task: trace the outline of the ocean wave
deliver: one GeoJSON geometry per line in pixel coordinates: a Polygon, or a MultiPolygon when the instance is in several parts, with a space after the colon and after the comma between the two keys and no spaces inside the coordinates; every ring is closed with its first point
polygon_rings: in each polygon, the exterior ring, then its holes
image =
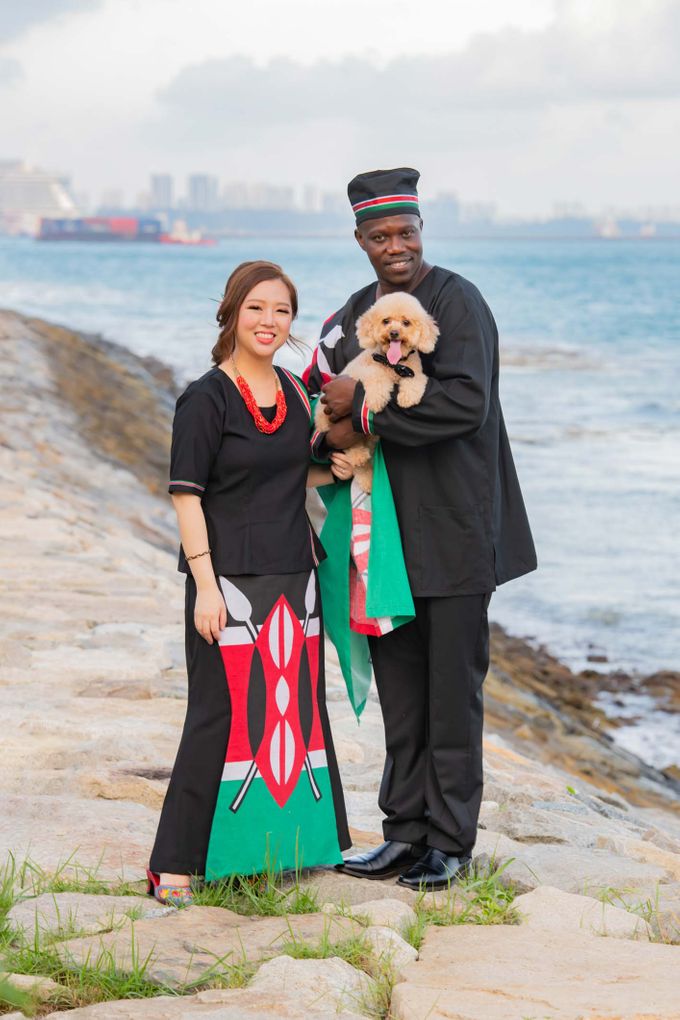
{"type": "Polygon", "coordinates": [[[552,346],[534,347],[514,345],[510,346],[501,346],[501,363],[503,368],[521,368],[555,370],[584,371],[600,371],[603,367],[602,361],[593,357],[581,349],[572,347],[552,346]]]}

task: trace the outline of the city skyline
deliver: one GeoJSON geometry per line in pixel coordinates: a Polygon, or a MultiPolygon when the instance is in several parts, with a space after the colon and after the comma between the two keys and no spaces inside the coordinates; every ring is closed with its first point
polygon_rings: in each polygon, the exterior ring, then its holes
{"type": "Polygon", "coordinates": [[[474,5],[424,0],[414,21],[407,2],[378,0],[368,9],[356,0],[327,0],[320,20],[307,0],[293,0],[284,7],[269,0],[253,0],[237,17],[216,0],[196,0],[189,15],[179,0],[36,0],[31,5],[0,10],[0,97],[4,112],[3,155],[71,174],[78,192],[122,190],[125,204],[132,206],[148,172],[170,172],[178,182],[192,173],[216,174],[224,181],[261,181],[298,191],[306,183],[330,194],[339,193],[357,170],[389,165],[417,165],[424,196],[452,190],[476,203],[493,203],[508,217],[546,217],[556,204],[587,209],[639,209],[651,195],[657,207],[677,205],[680,164],[680,10],[674,0],[631,0],[623,6],[610,0],[520,0],[510,8],[498,0],[480,0],[474,5]]]}
{"type": "MultiPolygon", "coordinates": [[[[99,209],[169,210],[216,211],[226,209],[268,210],[272,209],[341,213],[349,209],[345,191],[326,191],[309,182],[301,182],[298,187],[278,185],[266,180],[240,180],[221,178],[218,174],[195,171],[186,175],[174,174],[164,169],[149,173],[145,182],[141,182],[134,194],[127,196],[122,188],[106,188],[92,195],[82,192],[77,186],[77,174],[53,172],[54,178],[67,185],[81,212],[93,212],[99,209]]],[[[577,202],[566,202],[555,199],[543,215],[512,216],[497,203],[481,201],[472,196],[464,196],[455,190],[429,192],[420,187],[421,204],[454,204],[463,220],[511,221],[515,219],[529,222],[535,220],[594,218],[608,216],[665,222],[680,222],[680,191],[675,204],[664,204],[641,196],[635,205],[619,206],[610,203],[598,208],[577,202]]],[[[0,165],[21,165],[22,161],[0,159],[0,165]]],[[[50,171],[33,167],[34,171],[49,175],[50,171]]]]}

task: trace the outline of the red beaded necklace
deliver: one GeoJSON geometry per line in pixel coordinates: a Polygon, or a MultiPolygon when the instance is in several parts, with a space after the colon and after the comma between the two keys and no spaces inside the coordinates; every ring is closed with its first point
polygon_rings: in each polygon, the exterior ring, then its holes
{"type": "Polygon", "coordinates": [[[236,375],[236,383],[242,396],[247,409],[251,415],[258,430],[263,433],[269,435],[277,431],[285,420],[287,413],[287,404],[278,375],[275,371],[276,381],[276,411],[274,419],[270,422],[264,417],[246,380],[239,371],[232,355],[232,362],[236,375]]]}

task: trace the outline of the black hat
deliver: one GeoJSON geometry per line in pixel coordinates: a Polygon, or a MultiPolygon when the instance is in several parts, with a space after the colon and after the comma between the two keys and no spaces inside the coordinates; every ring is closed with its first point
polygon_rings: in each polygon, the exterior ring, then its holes
{"type": "Polygon", "coordinates": [[[417,185],[420,175],[417,170],[410,168],[399,168],[387,170],[377,170],[356,175],[348,185],[348,196],[356,218],[357,225],[369,219],[394,215],[411,214],[420,216],[417,191],[417,185]]]}

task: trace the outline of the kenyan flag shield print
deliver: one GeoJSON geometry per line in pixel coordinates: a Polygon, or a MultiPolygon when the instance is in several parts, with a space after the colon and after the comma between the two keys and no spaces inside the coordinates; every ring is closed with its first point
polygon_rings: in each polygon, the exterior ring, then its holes
{"type": "Polygon", "coordinates": [[[323,652],[316,573],[268,577],[219,578],[229,617],[219,642],[231,704],[231,723],[225,761],[210,837],[206,868],[207,881],[230,874],[251,874],[266,871],[337,863],[341,861],[323,730],[319,710],[320,656],[323,652]]]}

